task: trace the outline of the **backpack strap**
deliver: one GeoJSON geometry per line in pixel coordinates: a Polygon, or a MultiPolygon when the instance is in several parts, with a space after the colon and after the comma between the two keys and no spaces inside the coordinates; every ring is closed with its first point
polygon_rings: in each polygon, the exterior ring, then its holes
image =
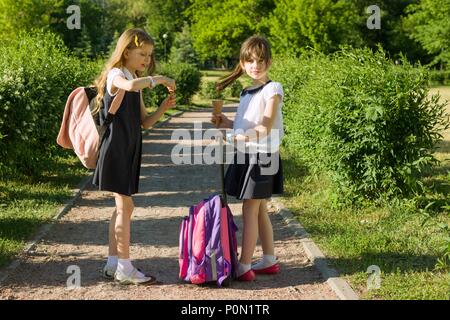
{"type": "MultiPolygon", "coordinates": [[[[123,100],[125,94],[125,90],[119,89],[117,94],[115,95],[108,112],[104,125],[107,126],[111,123],[116,113],[120,107],[123,100]]],[[[90,103],[89,106],[92,114],[94,109],[94,105],[92,101],[97,95],[98,93],[95,87],[92,86],[88,87],[83,87],[90,103]]],[[[93,115],[94,121],[99,128],[100,124],[99,111],[93,115]]]]}
{"type": "Polygon", "coordinates": [[[125,94],[125,90],[119,89],[112,102],[110,107],[106,118],[104,124],[105,127],[109,125],[113,120],[115,116],[116,113],[120,107],[123,100],[125,94]]]}
{"type": "MultiPolygon", "coordinates": [[[[125,94],[125,90],[121,89],[119,89],[117,93],[114,97],[113,101],[110,107],[109,111],[111,114],[115,114],[119,108],[123,99],[125,94]]],[[[91,87],[84,87],[85,92],[89,102],[90,102],[98,95],[97,91],[95,87],[89,86],[91,87]]],[[[90,105],[91,111],[93,111],[93,105],[90,105]]]]}
{"type": "Polygon", "coordinates": [[[108,114],[110,114],[115,115],[117,111],[120,107],[124,97],[126,91],[122,89],[118,89],[118,91],[115,96],[113,100],[109,109],[108,114]]]}
{"type": "MultiPolygon", "coordinates": [[[[214,211],[216,208],[214,200],[218,198],[218,197],[211,196],[210,198],[205,201],[205,235],[206,239],[210,239],[206,243],[205,256],[209,256],[210,260],[211,274],[211,281],[217,281],[217,273],[216,256],[215,251],[213,247],[213,240],[212,238],[215,219],[214,221],[215,214],[214,216],[214,211]]],[[[220,215],[219,218],[220,220],[220,215]]]]}
{"type": "MultiPolygon", "coordinates": [[[[93,114],[94,106],[92,100],[96,97],[98,93],[95,87],[92,86],[88,87],[84,87],[85,94],[88,98],[90,110],[99,135],[99,142],[98,149],[103,142],[105,136],[106,130],[113,120],[116,113],[120,107],[123,100],[125,94],[125,90],[119,89],[112,102],[110,107],[106,118],[102,126],[100,123],[100,119],[99,112],[93,114]]],[[[103,104],[100,108],[104,108],[103,104]]]]}
{"type": "Polygon", "coordinates": [[[96,87],[90,86],[88,87],[84,87],[85,92],[88,98],[89,102],[97,96],[97,92],[96,87]]]}

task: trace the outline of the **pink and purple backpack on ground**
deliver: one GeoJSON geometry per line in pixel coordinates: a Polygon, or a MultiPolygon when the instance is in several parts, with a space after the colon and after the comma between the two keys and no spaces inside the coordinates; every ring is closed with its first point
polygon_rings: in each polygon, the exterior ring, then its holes
{"type": "Polygon", "coordinates": [[[236,277],[237,267],[237,246],[236,235],[237,227],[234,222],[232,213],[229,207],[222,199],[219,195],[213,195],[208,198],[203,200],[196,205],[190,207],[188,216],[184,217],[180,225],[179,242],[179,278],[185,281],[195,284],[201,284],[211,282],[216,282],[219,287],[236,277]]]}

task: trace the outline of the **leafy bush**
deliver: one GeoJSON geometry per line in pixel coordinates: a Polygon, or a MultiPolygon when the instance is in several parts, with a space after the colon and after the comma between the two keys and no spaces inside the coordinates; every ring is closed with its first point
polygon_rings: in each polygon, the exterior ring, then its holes
{"type": "Polygon", "coordinates": [[[231,97],[235,97],[239,98],[240,96],[241,91],[243,90],[243,86],[241,82],[238,80],[234,82],[226,89],[226,95],[231,97]]]}
{"type": "MultiPolygon", "coordinates": [[[[185,63],[162,63],[159,67],[157,73],[173,78],[176,82],[177,88],[177,103],[185,105],[189,104],[195,93],[200,89],[201,79],[201,72],[193,65],[185,63]]],[[[167,95],[167,89],[161,86],[159,86],[150,92],[150,96],[153,101],[159,105],[167,95]]]]}
{"type": "Polygon", "coordinates": [[[8,174],[21,174],[34,176],[46,167],[47,160],[60,151],[56,144],[56,137],[58,133],[66,100],[71,91],[78,86],[88,85],[98,71],[95,63],[83,61],[70,55],[60,38],[53,34],[40,31],[34,31],[30,33],[21,32],[16,38],[4,42],[0,48],[0,99],[0,176],[3,177],[8,174]]]}
{"type": "Polygon", "coordinates": [[[202,92],[201,92],[203,97],[209,99],[222,99],[223,97],[223,91],[218,91],[216,88],[216,82],[212,81],[207,81],[202,84],[202,92]]]}
{"type": "Polygon", "coordinates": [[[277,63],[272,70],[272,77],[283,84],[286,96],[283,111],[286,131],[287,135],[284,142],[287,148],[303,160],[313,172],[324,172],[331,177],[340,200],[355,200],[362,197],[371,199],[383,196],[404,195],[420,190],[420,182],[417,178],[419,172],[434,162],[432,151],[437,141],[441,138],[440,130],[448,127],[448,117],[445,113],[444,105],[439,103],[437,95],[428,99],[428,72],[422,67],[414,68],[404,58],[401,65],[397,66],[387,59],[381,49],[374,53],[367,49],[344,49],[330,56],[317,53],[307,53],[299,58],[289,57],[275,59],[277,63]]]}

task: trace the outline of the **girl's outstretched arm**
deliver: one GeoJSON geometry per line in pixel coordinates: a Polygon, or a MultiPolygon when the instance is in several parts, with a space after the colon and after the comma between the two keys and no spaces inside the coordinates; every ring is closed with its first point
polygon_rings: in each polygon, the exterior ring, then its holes
{"type": "Polygon", "coordinates": [[[171,93],[176,91],[176,85],[175,80],[164,76],[152,76],[154,83],[155,86],[160,84],[165,86],[171,93]]]}
{"type": "Polygon", "coordinates": [[[143,98],[142,91],[141,92],[141,126],[145,129],[147,129],[153,126],[162,116],[168,109],[175,107],[176,103],[176,97],[174,93],[170,94],[162,103],[160,107],[157,110],[157,111],[150,115],[148,115],[143,98]]]}
{"type": "Polygon", "coordinates": [[[150,77],[152,76],[138,78],[131,80],[126,79],[121,76],[114,77],[111,90],[113,94],[115,93],[117,88],[122,89],[126,91],[136,91],[141,90],[145,88],[152,88],[157,85],[161,84],[167,87],[172,92],[176,90],[175,80],[164,76],[158,76],[150,77]]]}
{"type": "Polygon", "coordinates": [[[144,77],[131,80],[126,79],[123,77],[118,75],[114,77],[112,84],[112,86],[111,91],[114,95],[117,89],[122,89],[126,91],[135,91],[150,87],[152,87],[153,82],[152,77],[144,77]]]}

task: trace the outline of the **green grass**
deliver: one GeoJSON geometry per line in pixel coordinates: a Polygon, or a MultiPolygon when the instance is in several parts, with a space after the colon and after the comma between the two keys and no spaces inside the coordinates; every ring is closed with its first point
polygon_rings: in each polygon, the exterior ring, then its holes
{"type": "MultiPolygon", "coordinates": [[[[450,299],[450,273],[449,265],[439,268],[438,260],[443,254],[442,246],[448,243],[449,232],[438,226],[439,223],[450,224],[449,210],[441,207],[449,203],[450,181],[448,174],[450,170],[450,152],[449,143],[434,154],[442,162],[430,172],[425,173],[421,180],[430,188],[425,194],[408,200],[394,201],[380,206],[368,205],[359,208],[351,207],[340,208],[333,205],[334,196],[329,191],[329,182],[325,176],[312,176],[303,164],[292,156],[286,149],[282,150],[285,179],[286,194],[282,202],[294,212],[300,222],[329,259],[331,265],[337,269],[363,299],[450,299]],[[380,266],[382,283],[380,289],[367,290],[367,268],[372,265],[380,266]],[[430,217],[425,225],[426,212],[430,217]]],[[[450,88],[440,88],[441,93],[450,94],[450,88]]],[[[448,140],[450,133],[446,132],[443,137],[448,140]]]]}
{"type": "MultiPolygon", "coordinates": [[[[369,206],[365,208],[335,208],[331,203],[332,196],[328,192],[328,183],[325,177],[311,177],[303,166],[293,159],[283,150],[283,162],[285,173],[286,196],[283,201],[297,216],[300,222],[329,259],[332,266],[338,269],[345,278],[349,280],[353,288],[365,299],[450,299],[450,274],[446,271],[435,270],[437,259],[440,255],[439,247],[444,243],[446,234],[433,224],[422,227],[424,217],[411,202],[392,203],[381,207],[369,206]],[[368,291],[366,287],[367,276],[366,271],[370,265],[380,266],[382,279],[381,289],[368,291]]],[[[433,219],[437,222],[450,222],[448,212],[442,211],[435,213],[433,219]]]]}
{"type": "MultiPolygon", "coordinates": [[[[209,99],[205,98],[198,94],[197,94],[193,97],[192,102],[192,103],[194,107],[205,108],[211,108],[212,106],[212,99],[209,99]]],[[[225,97],[223,100],[225,104],[231,104],[229,103],[238,104],[239,102],[239,98],[237,98],[225,97]]]]}
{"type": "Polygon", "coordinates": [[[205,77],[210,77],[219,78],[224,76],[225,75],[226,75],[233,71],[231,70],[201,70],[202,75],[205,77]]]}
{"type": "MultiPolygon", "coordinates": [[[[168,110],[162,118],[158,122],[164,121],[171,115],[181,110],[186,111],[208,108],[212,107],[212,99],[208,99],[203,97],[200,93],[196,93],[193,97],[190,105],[180,105],[173,109],[168,110]]],[[[202,76],[202,83],[209,81],[217,81],[222,77],[226,75],[232,71],[222,70],[201,70],[202,76]]],[[[224,97],[225,104],[230,103],[236,104],[239,103],[239,98],[231,97],[224,97]]],[[[153,106],[151,107],[147,107],[147,111],[150,113],[155,112],[158,106],[153,106]]],[[[245,76],[241,79],[245,84],[245,76]]]]}
{"type": "Polygon", "coordinates": [[[203,70],[201,71],[202,77],[202,83],[208,81],[217,81],[221,78],[229,74],[232,70],[203,70]]]}
{"type": "Polygon", "coordinates": [[[42,224],[50,221],[55,214],[58,208],[73,195],[73,190],[88,173],[80,164],[79,159],[71,155],[66,159],[57,156],[48,165],[48,170],[37,180],[22,178],[10,179],[6,181],[0,181],[0,267],[9,263],[14,257],[18,253],[22,250],[27,240],[31,238],[38,228],[42,224]]]}

